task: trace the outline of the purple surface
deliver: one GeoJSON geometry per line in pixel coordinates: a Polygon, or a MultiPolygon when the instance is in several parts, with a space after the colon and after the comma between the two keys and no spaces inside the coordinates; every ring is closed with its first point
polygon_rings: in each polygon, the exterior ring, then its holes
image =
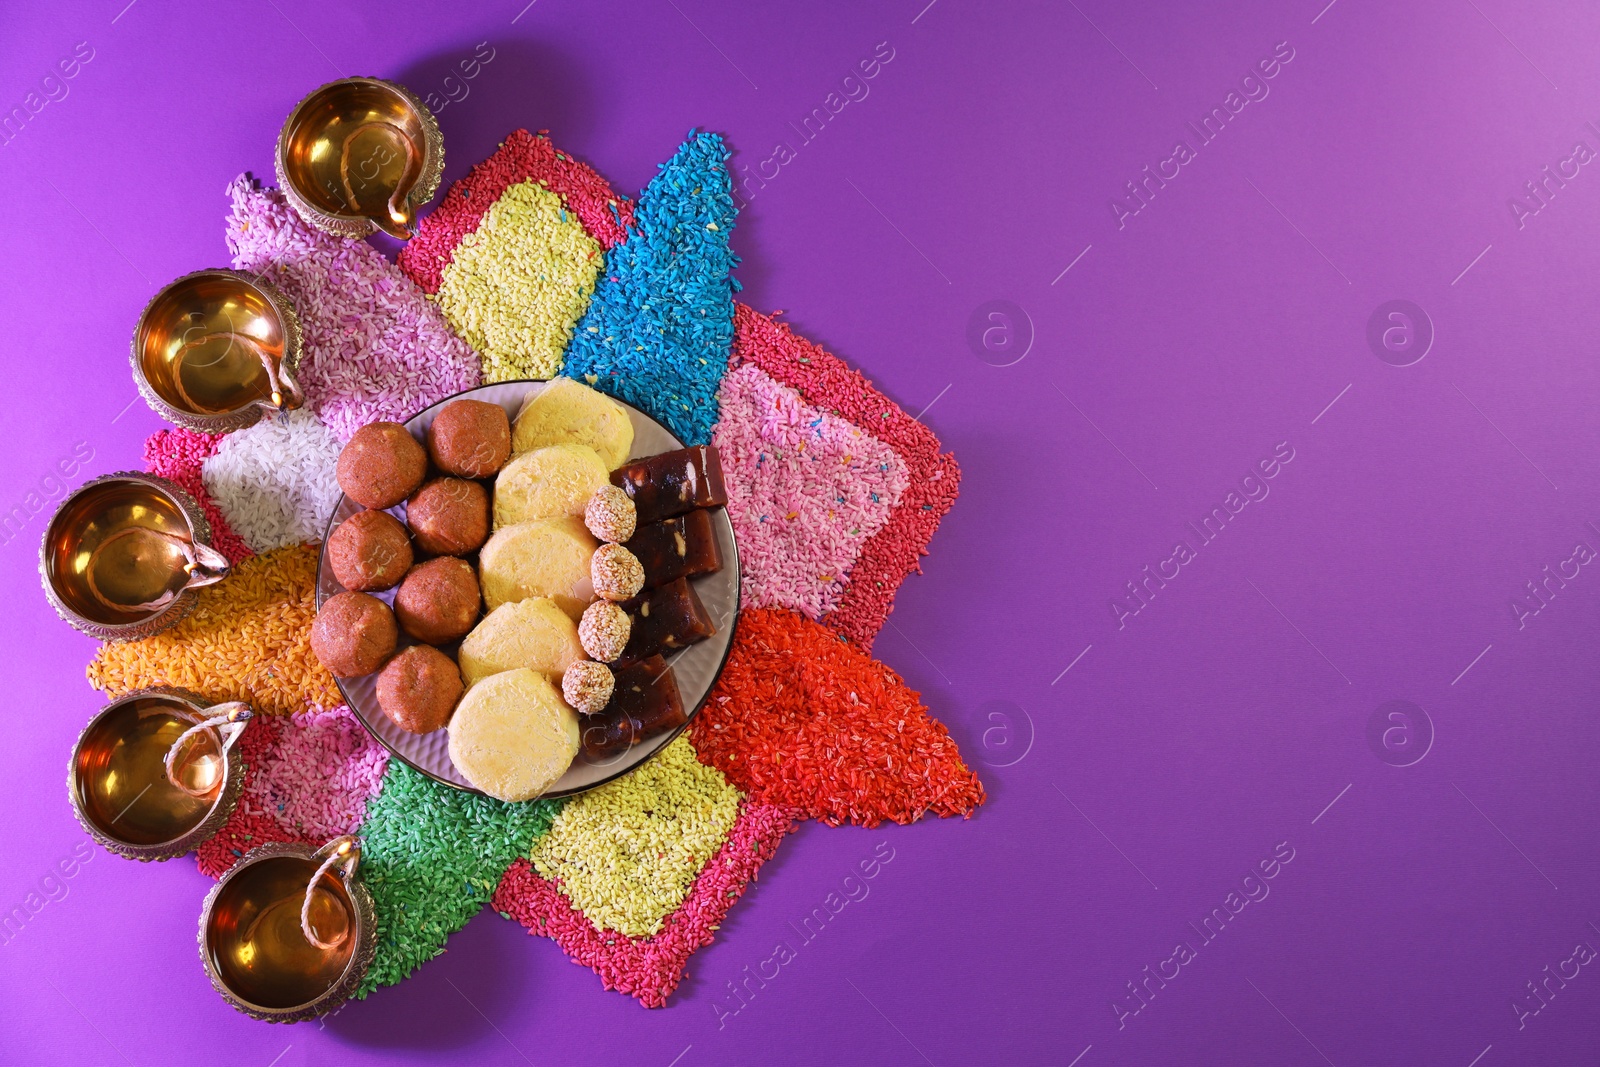
{"type": "MultiPolygon", "coordinates": [[[[140,441],[159,425],[128,381],[126,337],[147,296],[172,276],[223,262],[223,186],[242,169],[268,176],[277,124],[308,88],[346,72],[396,77],[426,95],[483,40],[496,56],[440,114],[453,180],[515,126],[542,127],[626,191],[639,189],[692,124],[724,131],[752,172],[781,140],[794,155],[752,199],[736,235],[746,299],[841,353],[932,426],[964,465],[964,491],[876,647],[959,736],[991,792],[978,818],[865,831],[807,825],[784,845],[665,1011],[648,1012],[493,913],[480,916],[418,975],[319,1025],[272,1029],[234,1014],[210,991],[193,952],[194,923],[207,882],[187,860],[146,868],[97,853],[0,948],[0,1061],[71,1064],[448,1062],[701,1065],[808,1061],[886,1064],[1588,1064],[1599,1050],[1600,969],[1573,960],[1575,945],[1600,945],[1595,639],[1600,579],[1570,557],[1600,549],[1595,346],[1600,175],[1551,179],[1579,142],[1600,151],[1599,11],[1574,2],[1231,2],[1134,10],[1114,2],[748,5],[700,0],[590,4],[226,4],[108,0],[0,12],[0,106],[18,105],[80,40],[94,56],[1,150],[7,456],[0,506],[48,506],[57,462],[83,448],[94,457],[68,481],[139,465],[140,441]],[[896,856],[855,903],[730,1017],[714,1007],[881,840],[896,856]],[[1368,317],[1391,299],[1422,307],[1437,337],[1420,363],[1368,343],[1368,317]],[[1295,454],[1210,545],[1188,530],[1282,441],[1295,454]],[[1282,41],[1294,55],[1209,145],[1189,130],[1282,41]],[[809,144],[793,128],[884,40],[895,57],[809,144]],[[1195,152],[1120,229],[1111,203],[1182,138],[1195,152]],[[1110,602],[1184,539],[1195,554],[1121,627],[1110,602]],[[1257,896],[1209,942],[1191,926],[1246,888],[1257,896]],[[1268,882],[1243,880],[1284,841],[1295,857],[1268,882]],[[1394,699],[1425,709],[1421,718],[1368,725],[1394,699]],[[1513,611],[1529,580],[1548,581],[1542,610],[1513,611]],[[968,320],[993,299],[1022,309],[1007,320],[968,320]]],[[[83,839],[62,796],[68,746],[100,700],[82,678],[94,645],[55,620],[36,586],[37,514],[0,547],[10,734],[0,754],[0,906],[20,905],[83,839]]]]}

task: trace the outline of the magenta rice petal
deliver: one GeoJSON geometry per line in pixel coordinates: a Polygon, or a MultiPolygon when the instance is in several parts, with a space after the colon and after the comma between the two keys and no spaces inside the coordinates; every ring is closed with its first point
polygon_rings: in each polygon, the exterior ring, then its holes
{"type": "Polygon", "coordinates": [[[300,374],[308,405],[343,442],[366,423],[379,420],[402,421],[438,400],[481,383],[481,358],[457,335],[420,289],[372,245],[324,234],[303,223],[276,189],[260,189],[245,175],[228,186],[231,203],[226,235],[236,268],[257,272],[284,291],[298,312],[304,338],[300,374]]]}
{"type": "Polygon", "coordinates": [[[195,498],[211,526],[212,544],[234,565],[255,554],[244,540],[232,529],[222,511],[207,493],[202,480],[203,464],[216,450],[223,438],[184,428],[170,427],[153,433],[144,444],[144,458],[148,472],[173,480],[195,498]]]}
{"type": "MultiPolygon", "coordinates": [[[[243,798],[217,834],[197,847],[195,855],[199,870],[211,879],[219,878],[250,850],[269,843],[312,843],[309,838],[283,827],[278,820],[252,811],[243,798]]],[[[276,715],[258,715],[240,736],[236,749],[245,767],[245,793],[249,794],[261,763],[277,746],[289,724],[286,718],[276,715]]]]}
{"type": "Polygon", "coordinates": [[[866,542],[886,524],[908,483],[906,464],[892,448],[845,420],[805,402],[796,390],[777,381],[749,362],[728,372],[719,391],[721,416],[713,436],[724,465],[729,496],[727,511],[740,548],[744,605],[751,607],[779,607],[799,611],[814,620],[837,607],[851,567],[866,542]]]}
{"type": "Polygon", "coordinates": [[[242,802],[247,812],[272,817],[287,833],[318,841],[357,831],[365,817],[368,800],[378,792],[388,763],[388,751],[370,735],[349,710],[342,705],[327,709],[313,705],[291,716],[275,743],[262,755],[248,782],[242,802]]]}

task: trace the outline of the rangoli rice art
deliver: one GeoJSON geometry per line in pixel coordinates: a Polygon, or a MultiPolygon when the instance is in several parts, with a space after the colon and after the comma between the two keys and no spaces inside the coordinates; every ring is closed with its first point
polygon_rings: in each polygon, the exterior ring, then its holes
{"type": "Polygon", "coordinates": [[[848,822],[871,827],[887,820],[910,824],[929,812],[944,816],[969,813],[984,800],[982,785],[962,761],[945,727],[932,718],[918,696],[893,672],[832,629],[777,608],[743,611],[728,665],[689,730],[697,752],[749,795],[832,825],[848,822]]]}
{"type": "Polygon", "coordinates": [[[308,634],[315,614],[314,591],[318,552],[316,544],[289,546],[243,560],[223,582],[201,589],[195,609],[174,628],[142,640],[103,645],[87,670],[90,683],[115,698],[140,688],[165,685],[186,688],[213,702],[247,700],[258,710],[287,716],[312,704],[332,706],[342,702],[334,680],[312,653],[308,634]]]}
{"type": "Polygon", "coordinates": [[[341,495],[334,473],[340,445],[325,424],[312,412],[302,409],[263,419],[256,424],[223,436],[201,466],[201,480],[208,495],[234,532],[256,553],[319,539],[341,495]]]}
{"type": "MultiPolygon", "coordinates": [[[[216,835],[200,845],[196,852],[198,866],[203,873],[213,878],[219,878],[248,851],[263,844],[279,842],[312,843],[309,838],[279,821],[269,809],[241,802],[216,835]]],[[[237,744],[245,769],[245,794],[257,788],[258,768],[263,759],[281,742],[289,717],[261,716],[241,736],[237,744]]]]}
{"type": "Polygon", "coordinates": [[[203,486],[203,465],[220,444],[221,437],[175,426],[153,434],[145,443],[144,460],[148,471],[174,481],[198,501],[211,527],[214,545],[233,565],[253,554],[252,550],[232,528],[203,486]]]}
{"type": "Polygon", "coordinates": [[[541,875],[560,886],[574,905],[602,927],[635,937],[654,935],[687,895],[697,874],[725,840],[737,817],[741,794],[715,769],[702,764],[686,738],[681,737],[633,773],[571,800],[532,851],[533,866],[541,875]]]}
{"type": "Polygon", "coordinates": [[[460,335],[483,356],[485,382],[553,377],[572,336],[574,324],[587,306],[603,261],[601,247],[563,207],[560,197],[530,180],[512,186],[492,205],[473,232],[464,235],[442,273],[435,300],[460,335]]]}
{"type": "Polygon", "coordinates": [[[446,938],[460,929],[489,902],[504,871],[514,860],[527,855],[532,846],[548,829],[562,802],[550,800],[504,803],[437,784],[396,759],[389,764],[382,791],[370,804],[362,830],[364,879],[376,902],[379,919],[379,951],[358,995],[363,997],[377,987],[396,983],[443,950],[446,938]]]}
{"type": "Polygon", "coordinates": [[[690,138],[641,193],[636,209],[636,226],[625,241],[606,252],[604,276],[568,350],[564,372],[649,412],[688,444],[707,444],[717,417],[716,388],[725,370],[732,339],[733,293],[738,287],[730,272],[739,262],[729,247],[735,215],[723,141],[717,135],[691,132],[690,138]]]}
{"type": "Polygon", "coordinates": [[[635,200],[617,194],[598,173],[539,135],[518,130],[448,190],[392,264],[372,245],[333,237],[305,225],[276,191],[242,177],[230,185],[226,238],[236,266],[263,274],[291,299],[302,325],[305,408],[221,437],[168,428],[147,441],[145,463],[195,496],[233,568],[176,627],[150,638],[103,646],[87,670],[91,684],[114,697],[145,686],[180,685],[214,701],[249,700],[259,714],[238,743],[246,768],[240,804],[197,855],[201,871],[218,878],[255,846],[276,842],[318,844],[340,833],[361,835],[361,872],[377,906],[378,950],[357,997],[400,981],[445,949],[448,939],[488,904],[643,1006],[662,1007],[785,836],[802,820],[873,826],[974,813],[985,790],[920,696],[869,649],[957,493],[960,470],[932,433],[836,356],[735,299],[734,207],[722,138],[694,130],[635,200]],[[339,494],[331,472],[341,444],[372,420],[403,421],[429,404],[485,381],[568,375],[646,410],[689,444],[715,443],[722,457],[743,575],[743,602],[724,672],[685,733],[627,775],[572,798],[504,803],[439,784],[389,754],[348,709],[310,646],[318,543],[339,494]]]}
{"type": "Polygon", "coordinates": [[[297,312],[304,340],[299,375],[309,409],[322,419],[341,443],[362,425],[378,420],[403,421],[425,406],[481,383],[480,360],[418,287],[369,243],[342,239],[311,227],[294,212],[277,190],[259,188],[244,175],[228,186],[231,208],[225,232],[234,267],[257,273],[286,294],[297,312]]]}
{"type": "Polygon", "coordinates": [[[366,732],[351,712],[342,705],[327,709],[311,704],[290,716],[264,716],[243,734],[238,744],[246,769],[242,800],[217,835],[200,846],[197,855],[202,872],[218,878],[252,847],[277,842],[320,844],[336,834],[356,832],[366,819],[368,803],[381,786],[389,759],[387,750],[366,732]]]}
{"type": "Polygon", "coordinates": [[[804,402],[797,391],[776,381],[754,363],[747,363],[728,372],[720,389],[721,417],[714,434],[729,486],[728,514],[735,529],[743,565],[742,600],[748,607],[792,607],[813,620],[836,609],[846,585],[845,575],[867,541],[886,525],[908,482],[906,464],[895,451],[849,422],[804,402]]]}
{"type": "Polygon", "coordinates": [[[783,837],[794,828],[795,816],[790,810],[743,800],[734,824],[717,854],[701,868],[685,901],[665,918],[658,933],[648,937],[633,937],[598,926],[564,894],[559,884],[543,879],[527,860],[519,859],[505,872],[493,902],[502,915],[522,923],[534,935],[554,939],[575,963],[595,971],[604,987],[633,996],[647,1007],[662,1007],[683,977],[691,953],[711,943],[720,924],[774,853],[783,837]]]}
{"type": "Polygon", "coordinates": [[[634,222],[633,202],[614,193],[604,179],[586,165],[555,149],[545,131],[535,135],[519,129],[507,137],[492,156],[472,168],[468,175],[448,189],[417,234],[398,255],[399,266],[426,294],[438,293],[444,267],[451,262],[454,248],[464,236],[477,230],[487,212],[513,184],[531,181],[559,196],[566,210],[576,216],[582,226],[605,250],[623,241],[634,222]]]}
{"type": "Polygon", "coordinates": [[[367,804],[380,788],[389,759],[388,752],[344,705],[323,709],[313,704],[291,716],[277,743],[265,749],[254,765],[245,789],[243,809],[267,813],[289,832],[316,842],[359,830],[366,817],[367,804]]]}
{"type": "Polygon", "coordinates": [[[822,619],[868,651],[887,618],[899,586],[910,573],[920,570],[920,561],[939,523],[955,501],[961,474],[953,456],[939,452],[939,443],[933,432],[880,392],[857,370],[776,320],[740,304],[736,310],[733,365],[757,365],[774,379],[795,389],[805,400],[857,426],[894,450],[907,466],[908,486],[884,527],[868,539],[851,568],[850,579],[836,609],[822,619]]]}

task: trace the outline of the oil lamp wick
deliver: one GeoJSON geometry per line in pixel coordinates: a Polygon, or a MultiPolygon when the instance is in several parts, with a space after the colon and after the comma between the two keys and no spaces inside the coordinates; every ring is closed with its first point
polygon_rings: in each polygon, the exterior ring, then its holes
{"type": "MultiPolygon", "coordinates": [[[[346,196],[346,203],[355,213],[360,213],[359,198],[354,188],[351,175],[351,152],[358,135],[370,129],[379,129],[399,140],[405,155],[404,167],[386,202],[389,218],[395,226],[404,228],[410,221],[412,215],[407,211],[405,199],[415,181],[414,173],[419,163],[417,150],[411,139],[404,131],[385,121],[373,120],[358,125],[345,137],[340,154],[339,171],[346,196]]],[[[375,166],[373,175],[361,175],[363,189],[371,178],[375,178],[378,170],[375,166]]]]}
{"type": "MultiPolygon", "coordinates": [[[[273,406],[281,409],[283,405],[283,386],[276,358],[254,337],[231,330],[210,332],[199,337],[184,341],[173,361],[175,367],[183,362],[194,348],[225,338],[231,346],[235,343],[240,343],[261,363],[267,377],[273,406]]],[[[181,379],[174,373],[174,384],[185,401],[195,407],[194,401],[183,387],[181,379]]]]}
{"type": "Polygon", "coordinates": [[[301,932],[310,944],[325,951],[337,949],[348,939],[350,931],[347,925],[332,942],[320,939],[312,923],[310,914],[314,893],[323,876],[354,850],[354,842],[347,837],[330,853],[313,874],[307,886],[301,909],[301,932]]]}
{"type": "Polygon", "coordinates": [[[212,709],[215,713],[181,733],[167,751],[164,762],[166,777],[173,786],[191,796],[199,797],[210,793],[215,783],[208,784],[204,789],[193,789],[178,777],[175,765],[179,754],[192,736],[219,725],[247,720],[253,713],[249,705],[243,702],[236,701],[218,705],[212,709]]]}
{"type": "Polygon", "coordinates": [[[200,563],[193,544],[187,539],[165,531],[143,526],[129,526],[106,538],[90,554],[86,575],[90,593],[103,605],[121,611],[157,611],[163,609],[175,599],[178,594],[170,589],[156,599],[137,604],[126,604],[110,599],[99,589],[96,579],[98,561],[112,544],[127,537],[134,536],[146,537],[153,536],[165,540],[180,552],[185,558],[184,572],[191,575],[200,563]]]}

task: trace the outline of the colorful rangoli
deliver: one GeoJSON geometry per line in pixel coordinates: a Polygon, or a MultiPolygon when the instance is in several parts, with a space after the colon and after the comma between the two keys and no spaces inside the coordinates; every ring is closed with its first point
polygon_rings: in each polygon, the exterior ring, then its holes
{"type": "Polygon", "coordinates": [[[616,194],[594,170],[555,148],[547,136],[519,130],[447,192],[393,265],[371,245],[326,235],[302,223],[278,193],[242,178],[231,185],[226,235],[235,266],[264,274],[293,300],[304,330],[302,376],[313,423],[244,429],[225,440],[181,429],[161,430],[146,443],[147,468],[177,481],[199,500],[235,573],[202,593],[196,610],[175,629],[143,641],[104,646],[88,669],[90,682],[113,697],[150,684],[182,685],[214,700],[246,699],[266,713],[240,740],[249,767],[243,799],[224,829],[197,853],[201,870],[216,878],[255,845],[362,834],[364,875],[377,903],[380,946],[360,996],[409,976],[486,904],[556,944],[610,987],[658,1007],[798,819],[866,825],[972,813],[985,793],[944,728],[895,672],[870,657],[872,642],[957,492],[960,470],[932,433],[835,356],[734,299],[733,204],[722,138],[694,131],[635,201],[616,194]],[[441,786],[394,759],[359,725],[309,647],[317,550],[295,531],[324,528],[321,499],[293,485],[328,482],[326,469],[241,487],[239,480],[296,440],[312,440],[300,456],[333,456],[320,434],[341,441],[370,420],[399,419],[479,382],[568,374],[646,410],[689,443],[715,442],[722,454],[743,567],[743,606],[728,667],[687,733],[628,776],[570,800],[506,804],[441,786]]]}

